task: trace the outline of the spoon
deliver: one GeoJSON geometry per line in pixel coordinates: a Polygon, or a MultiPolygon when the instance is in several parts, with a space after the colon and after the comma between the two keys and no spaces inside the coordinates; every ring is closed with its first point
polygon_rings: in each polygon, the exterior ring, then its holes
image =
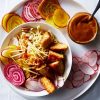
{"type": "Polygon", "coordinates": [[[87,18],[84,18],[84,20],[82,22],[88,22],[93,19],[92,19],[98,10],[99,10],[100,7],[100,0],[99,0],[95,9],[91,15],[88,19],[87,18]],[[86,20],[87,19],[87,20],[86,20]]]}
{"type": "Polygon", "coordinates": [[[89,19],[93,18],[97,11],[99,10],[100,6],[100,0],[99,0],[97,5],[94,11],[89,19]]]}

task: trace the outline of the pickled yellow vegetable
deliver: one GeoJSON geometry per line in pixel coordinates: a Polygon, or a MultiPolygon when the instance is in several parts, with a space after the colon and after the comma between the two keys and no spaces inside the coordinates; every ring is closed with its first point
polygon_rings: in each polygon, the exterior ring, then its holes
{"type": "Polygon", "coordinates": [[[56,25],[59,27],[63,27],[67,26],[68,21],[69,21],[70,16],[62,9],[56,9],[53,16],[53,21],[55,24],[56,25]]]}
{"type": "Polygon", "coordinates": [[[46,22],[52,26],[56,28],[59,28],[54,24],[53,20],[53,16],[49,16],[46,18],[46,22]]]}
{"type": "Polygon", "coordinates": [[[14,13],[10,13],[5,15],[4,16],[2,20],[2,25],[5,30],[6,30],[6,25],[9,18],[14,15],[14,13]]]}
{"type": "Polygon", "coordinates": [[[13,15],[15,16],[11,16],[8,21],[7,24],[7,32],[9,32],[14,28],[19,25],[24,23],[23,19],[19,16],[17,15],[13,15]]]}

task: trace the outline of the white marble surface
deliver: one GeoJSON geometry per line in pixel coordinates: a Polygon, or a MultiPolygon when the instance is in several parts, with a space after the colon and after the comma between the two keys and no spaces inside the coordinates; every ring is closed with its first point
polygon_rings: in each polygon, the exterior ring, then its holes
{"type": "MultiPolygon", "coordinates": [[[[9,88],[3,79],[0,73],[0,100],[26,100],[26,99],[17,94],[10,89],[12,88],[9,88]]],[[[92,87],[87,92],[77,99],[78,100],[100,100],[100,82],[99,78],[100,80],[100,76],[98,79],[92,87]]],[[[2,17],[4,14],[5,13],[10,11],[10,9],[11,9],[17,4],[23,0],[0,0],[0,22],[2,18],[2,17]]],[[[98,1],[99,0],[73,0],[76,1],[81,4],[88,10],[91,12],[92,12],[96,5],[98,1]]],[[[96,15],[96,17],[100,23],[100,9],[96,15]]],[[[1,32],[3,30],[0,30],[0,37],[2,37],[1,32]]],[[[36,98],[34,99],[36,100],[36,98]]]]}

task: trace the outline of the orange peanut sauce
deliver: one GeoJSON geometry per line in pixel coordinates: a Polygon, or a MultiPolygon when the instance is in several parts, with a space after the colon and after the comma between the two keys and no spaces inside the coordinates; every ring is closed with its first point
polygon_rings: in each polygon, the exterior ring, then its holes
{"type": "Polygon", "coordinates": [[[68,25],[68,32],[72,40],[78,43],[87,43],[91,41],[96,37],[98,25],[96,19],[94,18],[88,19],[92,16],[88,13],[77,13],[70,21],[68,25]]]}

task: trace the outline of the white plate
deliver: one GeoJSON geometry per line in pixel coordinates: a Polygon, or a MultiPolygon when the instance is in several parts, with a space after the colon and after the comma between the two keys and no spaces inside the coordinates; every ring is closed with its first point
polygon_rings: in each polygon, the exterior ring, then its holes
{"type": "MultiPolygon", "coordinates": [[[[99,75],[99,71],[97,74],[95,74],[94,78],[89,81],[80,87],[78,88],[72,89],[68,89],[64,87],[55,93],[51,95],[39,98],[35,98],[33,99],[40,100],[72,100],[78,97],[87,91],[93,84],[96,80],[99,75]]],[[[95,41],[90,44],[86,45],[82,45],[74,43],[68,36],[65,29],[63,29],[61,30],[67,39],[71,47],[73,53],[76,53],[78,55],[82,55],[82,53],[84,54],[87,50],[97,48],[95,49],[100,49],[99,42],[100,44],[100,38],[99,38],[100,36],[97,36],[96,41],[95,41]]],[[[85,11],[87,10],[80,5],[72,0],[63,0],[61,3],[61,5],[65,10],[66,11],[72,16],[77,12],[84,11],[85,11]]],[[[21,4],[17,5],[14,9],[14,10],[21,6],[22,3],[23,5],[23,1],[21,4]]],[[[5,36],[6,32],[5,35],[3,32],[2,37],[5,36]]],[[[0,40],[4,40],[2,39],[4,38],[0,39],[0,40]]]]}

